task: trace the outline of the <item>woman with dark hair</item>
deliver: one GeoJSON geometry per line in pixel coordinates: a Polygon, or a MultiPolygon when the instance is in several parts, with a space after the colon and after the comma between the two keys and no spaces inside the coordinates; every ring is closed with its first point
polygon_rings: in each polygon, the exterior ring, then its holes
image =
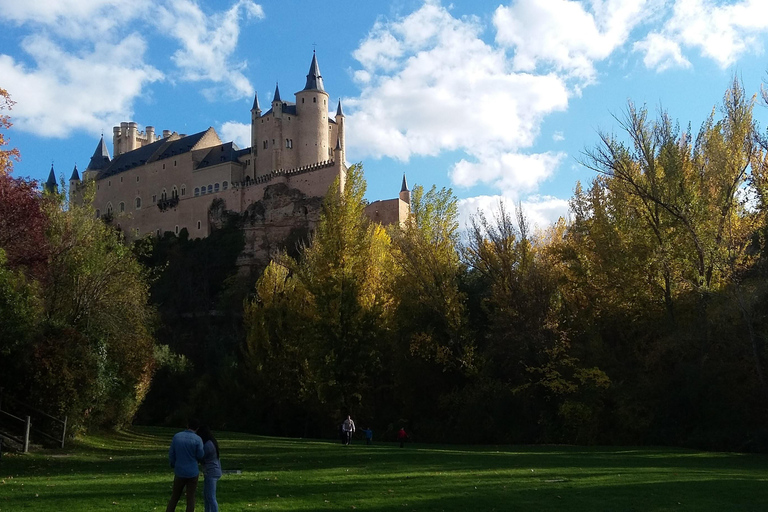
{"type": "Polygon", "coordinates": [[[205,512],[218,512],[219,508],[216,498],[216,489],[218,479],[222,476],[218,443],[208,426],[203,425],[197,432],[203,442],[204,452],[204,457],[203,461],[204,467],[204,500],[205,512]]]}

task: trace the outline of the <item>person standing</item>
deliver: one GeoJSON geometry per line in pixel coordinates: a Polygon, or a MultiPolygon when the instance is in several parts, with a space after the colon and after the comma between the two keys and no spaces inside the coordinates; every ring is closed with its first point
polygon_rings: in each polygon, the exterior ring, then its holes
{"type": "Polygon", "coordinates": [[[355,431],[355,425],[349,414],[342,424],[342,428],[344,435],[344,444],[348,446],[351,442],[352,435],[355,431]]]}
{"type": "Polygon", "coordinates": [[[400,443],[400,448],[404,448],[404,443],[408,438],[408,436],[403,427],[397,433],[396,437],[398,442],[400,443]]]}
{"type": "Polygon", "coordinates": [[[205,512],[218,512],[219,508],[216,498],[216,493],[217,483],[222,475],[218,442],[217,441],[210,430],[207,426],[203,426],[197,431],[203,442],[204,452],[203,466],[204,478],[204,500],[205,512]]]}
{"type": "Polygon", "coordinates": [[[186,489],[186,512],[194,512],[195,506],[195,496],[199,475],[198,462],[203,460],[204,452],[202,440],[196,433],[199,427],[199,421],[190,419],[185,430],[174,435],[169,450],[169,461],[175,475],[173,483],[172,494],[165,512],[174,512],[181,495],[182,491],[186,489]]]}
{"type": "Polygon", "coordinates": [[[369,427],[362,430],[362,433],[363,431],[365,437],[366,445],[371,445],[372,443],[372,438],[373,432],[369,427]]]}

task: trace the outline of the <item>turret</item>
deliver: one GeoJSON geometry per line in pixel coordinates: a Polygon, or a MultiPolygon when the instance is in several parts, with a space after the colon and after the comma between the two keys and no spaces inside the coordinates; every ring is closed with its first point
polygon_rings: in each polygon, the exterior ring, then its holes
{"type": "Polygon", "coordinates": [[[261,110],[259,105],[258,96],[258,92],[255,92],[253,104],[251,111],[251,151],[254,155],[254,156],[258,154],[257,136],[257,124],[261,115],[261,110]]]}
{"type": "Polygon", "coordinates": [[[279,117],[282,113],[282,101],[280,95],[279,89],[279,85],[276,83],[275,91],[272,102],[273,117],[279,117]]]}
{"type": "Polygon", "coordinates": [[[339,99],[336,111],[335,119],[337,127],[337,137],[340,142],[341,147],[343,151],[342,154],[342,159],[344,154],[345,148],[345,117],[343,112],[341,100],[339,99]]]}
{"type": "Polygon", "coordinates": [[[48,178],[43,187],[44,193],[58,193],[58,187],[54,170],[53,163],[52,165],[49,174],[48,178]]]}
{"type": "Polygon", "coordinates": [[[296,111],[299,119],[298,137],[299,141],[298,154],[298,165],[308,165],[330,159],[331,141],[333,140],[329,137],[328,104],[329,95],[325,90],[316,55],[314,52],[311,62],[304,89],[296,93],[296,111]]]}
{"type": "Polygon", "coordinates": [[[69,180],[69,189],[70,201],[73,201],[75,197],[81,182],[76,163],[75,165],[72,174],[69,180]]]}
{"type": "Polygon", "coordinates": [[[92,156],[86,169],[83,174],[83,180],[90,180],[98,177],[99,172],[107,167],[111,161],[110,156],[103,137],[102,136],[92,156]]]}
{"type": "Polygon", "coordinates": [[[410,199],[411,201],[410,192],[407,184],[405,172],[404,172],[401,188],[399,195],[400,200],[410,205],[410,199]]]}

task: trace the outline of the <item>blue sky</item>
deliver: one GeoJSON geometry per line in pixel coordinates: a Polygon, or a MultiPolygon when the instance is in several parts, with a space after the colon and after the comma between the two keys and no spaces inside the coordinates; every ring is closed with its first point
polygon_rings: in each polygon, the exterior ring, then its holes
{"type": "MultiPolygon", "coordinates": [[[[347,118],[347,159],[365,164],[369,200],[396,197],[403,172],[411,185],[451,187],[459,199],[463,219],[479,208],[489,210],[500,200],[521,201],[530,219],[541,227],[567,213],[567,203],[577,180],[587,183],[594,175],[577,163],[581,151],[597,142],[597,130],[617,130],[613,114],[621,115],[629,99],[654,111],[661,106],[694,131],[719,102],[735,73],[750,94],[758,92],[768,66],[768,0],[568,0],[456,1],[306,2],[151,0],[0,0],[0,87],[7,89],[17,103],[12,112],[11,145],[20,148],[23,160],[15,166],[15,175],[45,179],[53,161],[57,174],[68,178],[75,164],[84,169],[103,131],[111,151],[111,128],[124,120],[189,134],[214,127],[224,140],[234,140],[246,148],[254,90],[263,105],[269,104],[277,81],[284,100],[303,87],[314,47],[332,105],[341,98],[347,118]]],[[[758,121],[766,117],[766,108],[756,107],[758,121]]]]}

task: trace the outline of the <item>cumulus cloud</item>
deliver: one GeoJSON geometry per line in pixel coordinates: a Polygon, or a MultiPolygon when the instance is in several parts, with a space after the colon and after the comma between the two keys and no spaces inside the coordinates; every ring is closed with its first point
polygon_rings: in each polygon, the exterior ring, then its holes
{"type": "Polygon", "coordinates": [[[594,63],[605,59],[626,42],[633,28],[649,16],[652,12],[649,0],[594,0],[589,3],[591,10],[586,9],[588,4],[572,0],[519,0],[508,6],[499,6],[494,14],[493,21],[497,31],[495,40],[501,45],[514,49],[514,69],[532,72],[543,65],[552,66],[585,84],[592,83],[596,77],[594,63]]]}
{"type": "Polygon", "coordinates": [[[727,4],[719,4],[712,0],[677,0],[671,8],[671,12],[660,30],[649,34],[647,38],[635,45],[635,49],[645,53],[644,63],[648,67],[662,71],[671,67],[689,67],[690,63],[682,54],[682,48],[696,49],[705,57],[712,59],[723,68],[730,66],[744,53],[762,51],[762,44],[759,37],[768,31],[768,3],[763,0],[742,0],[727,4]]]}
{"type": "Polygon", "coordinates": [[[347,134],[348,150],[357,157],[389,157],[403,161],[415,156],[434,156],[446,151],[462,151],[467,155],[451,173],[455,184],[471,186],[480,182],[493,183],[507,191],[517,188],[531,190],[550,174],[561,157],[556,155],[524,155],[520,150],[532,146],[538,134],[542,120],[549,113],[567,108],[569,92],[564,80],[554,72],[538,74],[513,71],[503,48],[488,45],[479,37],[484,28],[475,17],[456,18],[437,2],[428,2],[408,16],[392,21],[379,21],[353,54],[363,68],[353,73],[361,90],[360,96],[343,100],[349,111],[349,124],[356,127],[347,134]]]}
{"type": "Polygon", "coordinates": [[[113,31],[145,13],[152,5],[149,0],[132,0],[128,2],[121,0],[38,0],[32,1],[0,0],[0,17],[18,24],[29,24],[44,27],[60,36],[72,39],[101,39],[113,31]]]}
{"type": "Polygon", "coordinates": [[[251,125],[233,121],[229,121],[222,124],[219,134],[221,139],[224,141],[233,141],[241,148],[246,148],[251,146],[251,125]]]}
{"type": "Polygon", "coordinates": [[[213,83],[214,87],[202,90],[210,98],[224,96],[234,98],[251,95],[253,88],[242,72],[245,64],[233,62],[241,20],[264,18],[263,9],[251,0],[238,0],[228,10],[207,15],[192,0],[170,0],[161,4],[145,0],[40,0],[33,2],[0,0],[0,20],[31,28],[31,34],[22,40],[21,49],[29,58],[24,60],[0,53],[0,75],[3,87],[9,90],[17,104],[14,110],[16,128],[47,136],[64,137],[79,129],[97,133],[103,128],[132,117],[134,100],[147,94],[146,88],[155,81],[174,77],[173,69],[162,72],[145,61],[147,46],[145,38],[130,27],[138,20],[148,20],[165,35],[169,35],[182,45],[170,59],[179,69],[181,79],[213,83]]]}
{"type": "Polygon", "coordinates": [[[485,195],[461,199],[458,204],[460,224],[463,229],[471,227],[471,218],[481,213],[489,220],[493,220],[498,213],[500,204],[504,205],[505,209],[514,217],[518,204],[522,205],[523,213],[531,228],[535,230],[543,230],[557,221],[561,217],[567,217],[569,209],[568,201],[554,197],[533,195],[521,201],[515,198],[502,195],[485,195]]]}
{"type": "Polygon", "coordinates": [[[35,61],[35,67],[28,67],[6,55],[0,55],[0,74],[3,78],[3,87],[10,92],[17,103],[14,109],[15,128],[46,136],[65,137],[74,129],[86,129],[94,134],[131,116],[133,100],[139,96],[147,85],[162,78],[162,72],[142,62],[146,46],[144,40],[135,33],[124,38],[121,45],[97,43],[92,51],[76,55],[67,52],[49,38],[42,36],[26,37],[22,43],[23,50],[35,61]]]}
{"type": "Polygon", "coordinates": [[[171,58],[181,71],[183,80],[212,82],[219,85],[203,91],[208,99],[212,100],[223,94],[233,99],[251,96],[254,88],[242,72],[246,63],[232,61],[240,33],[240,23],[242,19],[261,19],[265,16],[262,7],[249,0],[240,0],[226,11],[210,15],[204,12],[198,4],[191,0],[176,0],[157,7],[157,16],[155,20],[159,29],[179,41],[181,48],[174,52],[171,58]]]}

